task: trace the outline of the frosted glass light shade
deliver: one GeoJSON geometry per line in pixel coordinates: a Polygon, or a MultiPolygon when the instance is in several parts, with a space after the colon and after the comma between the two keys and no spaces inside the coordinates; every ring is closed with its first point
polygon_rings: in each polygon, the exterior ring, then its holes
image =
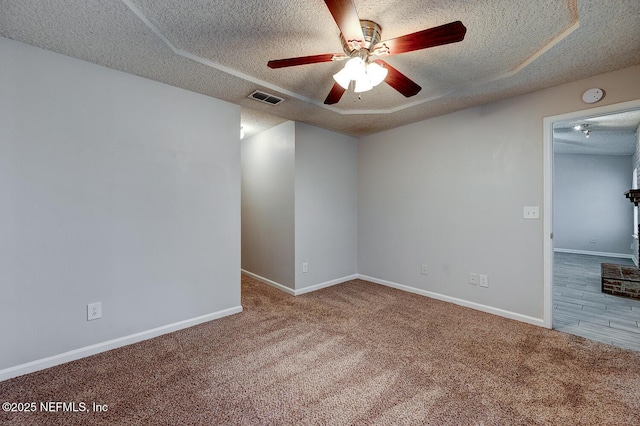
{"type": "Polygon", "coordinates": [[[388,73],[388,69],[385,68],[374,62],[368,64],[366,68],[367,75],[369,76],[372,86],[376,86],[382,82],[386,77],[388,73]]]}
{"type": "Polygon", "coordinates": [[[349,84],[351,80],[348,73],[345,68],[342,68],[339,72],[333,75],[333,79],[342,87],[346,90],[349,86],[349,84]]]}
{"type": "Polygon", "coordinates": [[[356,80],[354,90],[355,93],[359,93],[371,90],[373,87],[369,78],[367,74],[365,73],[364,73],[356,80]]]}
{"type": "Polygon", "coordinates": [[[359,57],[356,57],[349,59],[345,65],[344,69],[348,74],[349,78],[352,80],[357,80],[361,75],[365,74],[365,62],[359,57]]]}

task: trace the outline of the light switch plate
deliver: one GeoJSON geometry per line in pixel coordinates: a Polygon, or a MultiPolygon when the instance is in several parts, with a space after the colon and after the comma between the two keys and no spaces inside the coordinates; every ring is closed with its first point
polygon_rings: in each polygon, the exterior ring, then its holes
{"type": "Polygon", "coordinates": [[[526,219],[539,219],[539,207],[537,206],[525,206],[524,209],[523,213],[523,217],[526,219]]]}

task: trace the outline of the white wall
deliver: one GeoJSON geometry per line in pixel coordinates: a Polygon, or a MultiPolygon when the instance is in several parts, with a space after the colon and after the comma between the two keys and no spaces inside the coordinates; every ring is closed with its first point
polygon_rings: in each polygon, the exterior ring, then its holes
{"type": "Polygon", "coordinates": [[[295,281],[297,290],[345,278],[357,274],[357,139],[301,123],[296,123],[295,128],[295,281]],[[302,262],[308,263],[308,272],[303,273],[302,262]]]}
{"type": "Polygon", "coordinates": [[[289,121],[242,141],[242,269],[291,289],[295,289],[294,258],[294,248],[295,241],[294,232],[295,128],[294,122],[289,121]]]}
{"type": "Polygon", "coordinates": [[[210,315],[240,310],[240,112],[238,106],[5,39],[0,37],[0,266],[0,333],[1,337],[0,370],[160,327],[210,315]],[[87,322],[87,303],[102,301],[103,319],[87,322]]]}
{"type": "Polygon", "coordinates": [[[631,188],[632,174],[633,170],[631,156],[563,154],[554,154],[554,241],[556,249],[574,250],[607,253],[630,257],[633,228],[633,205],[624,196],[624,192],[631,188]]]}
{"type": "Polygon", "coordinates": [[[543,260],[543,220],[523,220],[523,206],[538,206],[543,213],[543,117],[590,108],[580,100],[582,93],[593,86],[603,88],[608,95],[597,106],[606,105],[640,98],[639,66],[618,71],[438,117],[362,138],[359,143],[358,227],[359,273],[421,292],[429,292],[482,309],[542,324],[544,303],[543,260]],[[469,285],[468,281],[470,272],[489,275],[489,288],[469,285]],[[429,265],[429,275],[421,275],[420,267],[423,263],[429,265]]]}

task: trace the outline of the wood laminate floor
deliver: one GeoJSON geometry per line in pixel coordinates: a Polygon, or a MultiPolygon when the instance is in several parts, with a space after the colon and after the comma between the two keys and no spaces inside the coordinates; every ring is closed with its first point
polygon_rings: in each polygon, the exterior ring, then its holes
{"type": "Polygon", "coordinates": [[[632,260],[586,255],[562,253],[554,252],[553,313],[553,329],[624,348],[640,351],[640,300],[609,295],[601,292],[601,263],[611,263],[633,265],[632,260]]]}

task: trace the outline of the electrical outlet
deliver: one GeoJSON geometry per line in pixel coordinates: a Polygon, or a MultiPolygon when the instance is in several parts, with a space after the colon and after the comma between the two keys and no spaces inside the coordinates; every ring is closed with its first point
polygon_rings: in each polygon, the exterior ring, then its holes
{"type": "Polygon", "coordinates": [[[482,287],[486,287],[485,288],[489,286],[488,281],[488,276],[486,275],[482,275],[478,276],[480,277],[479,285],[482,287]]]}
{"type": "Polygon", "coordinates": [[[303,273],[307,273],[308,271],[308,264],[307,262],[303,262],[302,265],[302,271],[303,273]]]}
{"type": "Polygon", "coordinates": [[[97,303],[92,303],[87,305],[87,321],[95,320],[101,318],[102,314],[101,306],[101,302],[95,302],[97,303]]]}
{"type": "Polygon", "coordinates": [[[421,274],[424,275],[428,275],[428,265],[424,264],[422,264],[421,267],[421,274]]]}
{"type": "Polygon", "coordinates": [[[477,273],[470,273],[469,276],[469,284],[473,285],[477,285],[479,281],[479,277],[477,273]]]}

